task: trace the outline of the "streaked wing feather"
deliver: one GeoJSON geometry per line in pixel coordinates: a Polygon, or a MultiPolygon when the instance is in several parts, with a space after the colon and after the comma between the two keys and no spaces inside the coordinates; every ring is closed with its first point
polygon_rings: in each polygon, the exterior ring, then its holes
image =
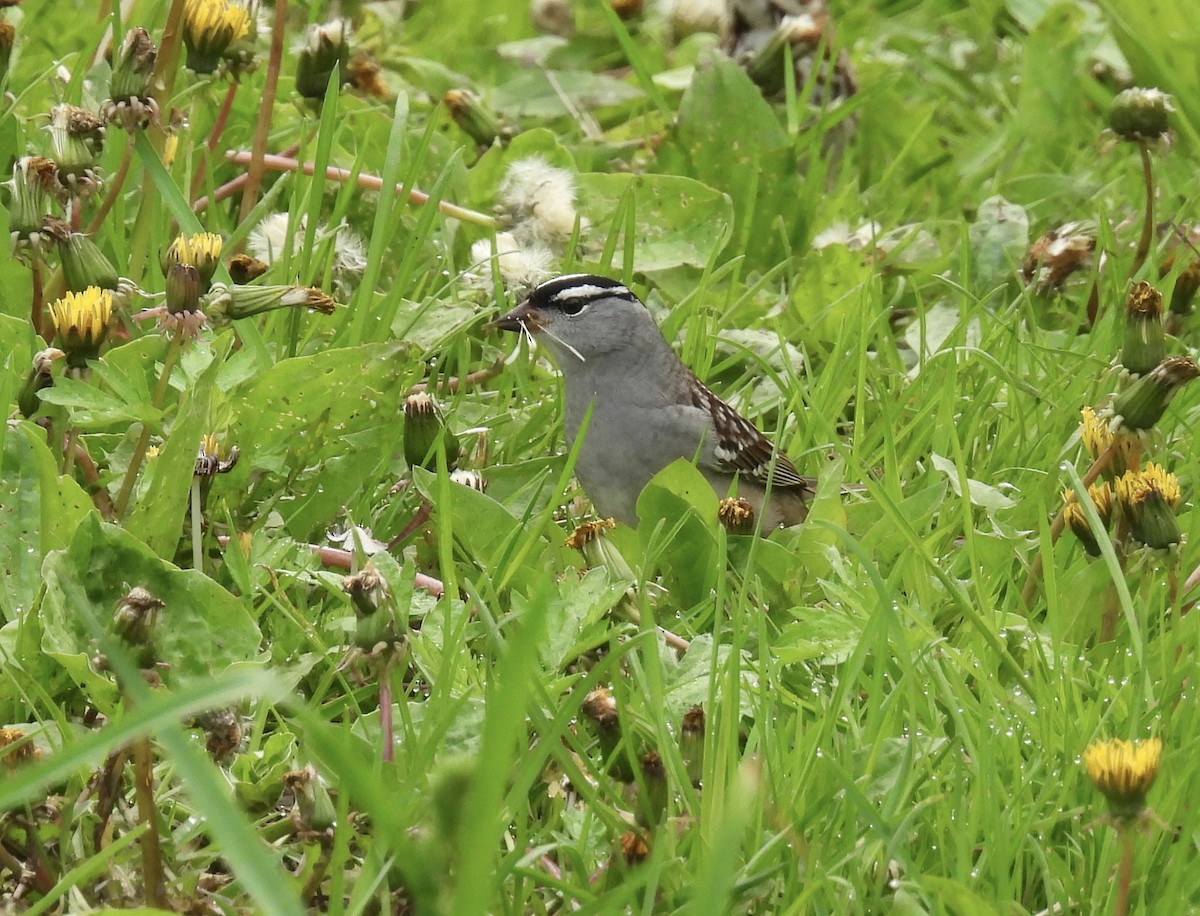
{"type": "Polygon", "coordinates": [[[713,418],[716,435],[713,469],[722,473],[737,474],[766,486],[769,476],[773,487],[813,489],[814,479],[802,476],[786,456],[776,451],[763,434],[752,424],[701,383],[697,382],[693,396],[695,406],[709,412],[713,418]]]}

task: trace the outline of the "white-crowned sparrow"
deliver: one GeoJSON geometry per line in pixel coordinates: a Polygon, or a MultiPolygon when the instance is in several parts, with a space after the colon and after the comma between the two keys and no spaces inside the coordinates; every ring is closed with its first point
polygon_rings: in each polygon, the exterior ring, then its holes
{"type": "Polygon", "coordinates": [[[633,526],[637,523],[636,502],[644,486],[657,473],[677,458],[693,459],[720,498],[735,493],[751,504],[764,532],[803,521],[816,481],[802,475],[756,428],[699,381],[674,353],[643,303],[623,284],[597,275],[565,275],[538,285],[518,307],[491,323],[489,327],[532,334],[552,353],[562,372],[565,385],[564,424],[568,444],[573,445],[590,407],[591,412],[575,470],[580,482],[600,514],[633,526]],[[770,500],[763,510],[769,482],[770,500]]]}

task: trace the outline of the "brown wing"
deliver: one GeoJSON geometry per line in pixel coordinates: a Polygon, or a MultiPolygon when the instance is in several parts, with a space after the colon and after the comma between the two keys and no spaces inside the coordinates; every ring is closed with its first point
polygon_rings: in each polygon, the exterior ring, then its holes
{"type": "Polygon", "coordinates": [[[716,436],[713,469],[723,473],[736,474],[755,481],[765,486],[770,478],[772,487],[812,489],[813,479],[802,476],[786,456],[776,450],[757,428],[701,383],[697,383],[693,396],[695,406],[709,412],[713,419],[716,436]]]}

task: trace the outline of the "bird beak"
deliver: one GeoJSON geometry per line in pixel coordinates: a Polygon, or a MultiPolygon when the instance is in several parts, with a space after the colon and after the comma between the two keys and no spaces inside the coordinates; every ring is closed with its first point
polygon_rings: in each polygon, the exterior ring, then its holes
{"type": "Polygon", "coordinates": [[[484,328],[488,330],[498,330],[535,333],[545,324],[545,316],[537,309],[530,304],[529,300],[525,300],[510,312],[486,324],[484,328]]]}

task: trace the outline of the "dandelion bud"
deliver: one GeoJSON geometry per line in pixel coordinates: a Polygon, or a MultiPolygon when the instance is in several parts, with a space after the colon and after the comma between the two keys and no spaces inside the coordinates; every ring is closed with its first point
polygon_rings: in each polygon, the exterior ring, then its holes
{"type": "Polygon", "coordinates": [[[222,61],[231,74],[239,75],[252,73],[258,66],[258,50],[259,26],[256,16],[257,4],[256,0],[250,0],[247,5],[249,16],[249,24],[245,33],[231,42],[222,56],[222,61]]]}
{"type": "MultiPolygon", "coordinates": [[[[1075,491],[1068,490],[1063,493],[1064,504],[1063,515],[1065,521],[1075,535],[1083,544],[1088,555],[1094,557],[1099,556],[1101,552],[1100,546],[1089,524],[1082,504],[1078,501],[1075,491]]],[[[1087,493],[1106,529],[1110,522],[1112,513],[1112,491],[1107,481],[1090,487],[1087,493]]]]}
{"type": "Polygon", "coordinates": [[[229,266],[230,275],[235,284],[248,284],[267,272],[269,265],[260,260],[245,254],[240,253],[235,255],[230,259],[229,266]]]}
{"type": "Polygon", "coordinates": [[[110,82],[110,98],[115,102],[127,102],[135,99],[142,100],[150,96],[150,84],[157,58],[157,50],[147,31],[138,26],[127,32],[114,62],[110,82]]]}
{"type": "Polygon", "coordinates": [[[342,578],[342,587],[349,597],[357,615],[354,638],[355,646],[366,653],[374,652],[381,646],[390,646],[399,642],[400,638],[393,609],[394,602],[388,585],[372,563],[368,563],[358,574],[342,578]]]}
{"type": "Polygon", "coordinates": [[[1179,543],[1182,538],[1175,511],[1181,500],[1178,479],[1158,465],[1150,462],[1142,471],[1128,471],[1116,482],[1116,500],[1129,523],[1132,536],[1138,542],[1152,549],[1166,549],[1179,543]]]}
{"type": "Polygon", "coordinates": [[[119,286],[119,274],[114,266],[87,234],[68,232],[58,236],[58,246],[61,259],[64,279],[67,289],[76,292],[81,292],[89,287],[97,287],[109,290],[117,290],[119,286]]]}
{"type": "Polygon", "coordinates": [[[1119,739],[1103,740],[1091,743],[1083,753],[1083,762],[1090,780],[1108,801],[1111,816],[1119,824],[1136,819],[1146,812],[1146,797],[1156,778],[1161,757],[1162,743],[1157,737],[1132,742],[1119,739]]]}
{"type": "Polygon", "coordinates": [[[688,778],[694,786],[699,786],[702,780],[705,724],[705,714],[701,706],[695,704],[684,714],[680,729],[680,752],[687,770],[688,778]]]}
{"type": "Polygon", "coordinates": [[[140,667],[145,668],[152,667],[154,663],[153,650],[153,633],[165,603],[142,587],[135,587],[120,600],[114,615],[114,631],[133,652],[140,667]]]}
{"type": "Polygon", "coordinates": [[[93,166],[102,152],[105,129],[103,121],[92,113],[79,107],[64,103],[51,108],[49,129],[55,161],[59,172],[69,175],[77,175],[85,172],[93,166]]]}
{"type": "Polygon", "coordinates": [[[304,44],[297,56],[297,68],[295,82],[297,92],[306,99],[319,101],[324,98],[331,75],[337,70],[339,74],[339,85],[347,82],[350,28],[349,23],[343,19],[335,19],[322,25],[309,25],[304,44]]]}
{"type": "Polygon", "coordinates": [[[452,483],[463,486],[481,493],[485,491],[487,486],[487,481],[482,474],[475,470],[459,469],[455,469],[449,473],[449,478],[452,483]]]}
{"type": "Polygon", "coordinates": [[[574,34],[575,28],[574,14],[569,0],[530,0],[530,16],[535,27],[542,32],[568,38],[574,34]]]}
{"type": "Polygon", "coordinates": [[[1160,140],[1168,130],[1168,114],[1174,110],[1167,94],[1155,88],[1148,89],[1135,87],[1123,91],[1116,96],[1110,106],[1108,120],[1109,127],[1122,139],[1132,142],[1146,142],[1160,140]]]}
{"type": "Polygon", "coordinates": [[[652,827],[660,823],[666,812],[669,788],[664,764],[659,754],[652,751],[643,755],[641,762],[641,782],[637,815],[639,824],[648,828],[652,827]]]}
{"type": "Polygon", "coordinates": [[[346,73],[348,81],[354,89],[366,95],[385,100],[392,99],[392,94],[384,80],[382,68],[372,56],[365,52],[360,51],[349,60],[346,73]]]}
{"type": "Polygon", "coordinates": [[[1200,367],[1191,358],[1180,356],[1168,357],[1147,374],[1140,377],[1114,400],[1113,409],[1124,427],[1131,430],[1149,429],[1155,425],[1165,412],[1176,393],[1183,385],[1200,376],[1200,367]]]}
{"type": "Polygon", "coordinates": [[[17,160],[13,167],[13,178],[4,185],[10,189],[9,214],[9,224],[13,246],[25,244],[37,249],[45,247],[49,240],[44,231],[44,223],[49,210],[52,195],[57,191],[57,167],[52,159],[36,156],[27,156],[17,160]]]}
{"type": "Polygon", "coordinates": [[[1163,298],[1161,293],[1144,280],[1133,285],[1127,298],[1126,307],[1125,335],[1120,359],[1123,366],[1133,375],[1143,375],[1159,365],[1166,355],[1165,332],[1163,317],[1163,298]]]}
{"type": "Polygon", "coordinates": [[[300,307],[330,315],[336,310],[337,302],[325,292],[317,288],[309,287],[275,285],[271,286],[244,286],[214,287],[214,294],[208,303],[211,316],[237,320],[277,309],[300,307]]]}
{"type": "Polygon", "coordinates": [[[140,27],[129,30],[124,38],[113,65],[108,99],[101,103],[100,113],[103,119],[128,131],[143,129],[153,122],[157,123],[159,115],[158,105],[153,96],[151,83],[157,58],[157,49],[146,30],[140,27]]]}
{"type": "Polygon", "coordinates": [[[455,843],[462,827],[471,823],[470,810],[464,803],[477,776],[479,769],[479,759],[466,754],[445,755],[438,763],[431,775],[431,801],[435,824],[442,840],[449,844],[455,843]]]}
{"type": "Polygon", "coordinates": [[[728,497],[721,499],[718,509],[718,520],[730,533],[743,534],[753,533],[755,520],[755,513],[753,507],[746,499],[728,497]]]}
{"type": "Polygon", "coordinates": [[[1193,260],[1176,279],[1171,298],[1169,310],[1173,318],[1178,321],[1190,313],[1195,296],[1200,287],[1200,260],[1193,260]]]}
{"type": "Polygon", "coordinates": [[[7,74],[15,41],[16,34],[15,25],[6,19],[0,17],[0,81],[7,74]]]}
{"type": "Polygon", "coordinates": [[[229,0],[185,0],[183,19],[183,39],[187,52],[187,67],[198,74],[209,74],[216,70],[222,59],[234,42],[248,34],[251,26],[251,17],[247,10],[229,0]]]}
{"type": "Polygon", "coordinates": [[[481,146],[491,146],[496,140],[507,136],[509,132],[496,116],[487,108],[476,94],[466,89],[452,89],[445,93],[444,100],[451,117],[459,127],[481,146]]]}
{"type": "Polygon", "coordinates": [[[328,791],[315,769],[310,765],[301,770],[289,771],[284,777],[284,785],[293,792],[295,799],[299,826],[303,829],[322,833],[336,825],[336,810],[328,791]]]}
{"type": "Polygon", "coordinates": [[[1096,244],[1096,225],[1090,221],[1073,221],[1050,230],[1031,245],[1027,251],[1022,263],[1022,277],[1027,284],[1033,284],[1037,292],[1043,295],[1062,290],[1068,278],[1073,274],[1090,266],[1092,262],[1096,244]]]}
{"type": "Polygon", "coordinates": [[[618,716],[616,703],[609,690],[604,687],[598,687],[587,695],[582,705],[582,712],[589,721],[597,737],[600,757],[609,773],[621,781],[628,782],[632,780],[632,770],[626,757],[621,751],[622,726],[618,716]]]}
{"type": "Polygon", "coordinates": [[[608,518],[586,522],[578,526],[566,540],[566,545],[581,552],[587,565],[592,568],[601,567],[607,569],[611,581],[618,582],[634,582],[636,578],[631,567],[615,544],[604,533],[616,527],[615,519],[608,518]]]}
{"type": "Polygon", "coordinates": [[[0,763],[10,776],[16,768],[32,761],[41,756],[41,751],[37,748],[28,734],[21,729],[13,727],[2,727],[0,731],[0,763]]]}
{"type": "Polygon", "coordinates": [[[627,831],[620,836],[618,842],[620,854],[620,862],[626,867],[634,867],[645,861],[650,856],[650,848],[641,834],[634,831],[627,831]]]}
{"type": "Polygon", "coordinates": [[[238,447],[233,447],[227,450],[223,449],[215,435],[207,434],[202,439],[198,452],[194,471],[195,477],[208,478],[231,471],[237,463],[240,453],[238,447]]]}
{"type": "Polygon", "coordinates": [[[404,418],[403,435],[403,444],[405,460],[410,467],[421,467],[436,471],[438,442],[442,443],[445,450],[447,468],[453,469],[459,459],[460,449],[458,440],[447,431],[439,408],[434,398],[425,392],[419,392],[406,398],[403,405],[404,418]]]}
{"type": "Polygon", "coordinates": [[[644,7],[644,0],[610,0],[611,7],[621,20],[630,20],[642,14],[644,7]]]}
{"type": "Polygon", "coordinates": [[[199,271],[191,264],[175,263],[168,270],[166,280],[166,305],[169,314],[178,316],[202,311],[201,305],[202,285],[199,271]]]}
{"type": "Polygon", "coordinates": [[[200,714],[193,720],[195,725],[205,731],[206,749],[213,760],[218,762],[234,753],[242,742],[244,736],[241,719],[236,708],[227,707],[219,709],[210,710],[200,714]]]}
{"type": "Polygon", "coordinates": [[[96,358],[107,336],[112,315],[112,295],[110,291],[94,287],[90,287],[81,292],[70,292],[50,305],[50,312],[56,332],[56,343],[66,353],[67,365],[73,368],[85,368],[88,360],[96,358]]]}
{"type": "Polygon", "coordinates": [[[53,385],[53,364],[66,355],[61,349],[51,347],[40,350],[34,357],[31,369],[17,397],[17,403],[22,416],[29,418],[35,415],[41,406],[41,400],[36,393],[53,385]]]}

